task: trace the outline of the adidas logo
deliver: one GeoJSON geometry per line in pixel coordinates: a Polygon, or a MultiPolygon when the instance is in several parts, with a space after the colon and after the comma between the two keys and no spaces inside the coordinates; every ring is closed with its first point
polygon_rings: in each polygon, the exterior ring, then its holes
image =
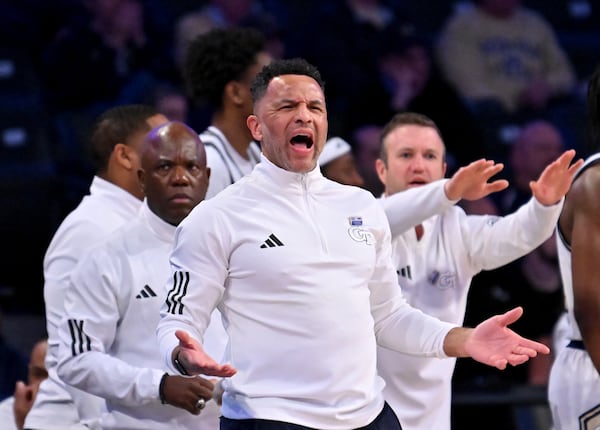
{"type": "Polygon", "coordinates": [[[409,265],[405,267],[396,272],[403,277],[410,279],[412,279],[411,269],[410,265],[409,265]]]}
{"type": "Polygon", "coordinates": [[[261,244],[260,248],[269,248],[283,246],[285,245],[273,234],[271,234],[267,240],[262,244],[261,244]]]}
{"type": "Polygon", "coordinates": [[[146,298],[151,297],[156,297],[156,293],[147,285],[145,285],[140,292],[136,295],[136,299],[146,298]]]}

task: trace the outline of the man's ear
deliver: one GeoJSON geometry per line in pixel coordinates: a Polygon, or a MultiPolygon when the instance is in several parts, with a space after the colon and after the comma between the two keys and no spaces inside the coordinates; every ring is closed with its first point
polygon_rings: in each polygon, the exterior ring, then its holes
{"type": "Polygon", "coordinates": [[[224,90],[227,98],[231,100],[234,104],[238,106],[244,104],[244,98],[242,84],[236,81],[231,81],[226,84],[224,90]]]}
{"type": "Polygon", "coordinates": [[[262,128],[256,116],[252,114],[248,116],[247,121],[247,125],[253,137],[256,141],[261,142],[263,137],[262,132],[262,128]]]}
{"type": "Polygon", "coordinates": [[[134,168],[134,163],[133,165],[132,157],[134,150],[127,145],[122,143],[115,144],[113,151],[113,155],[115,158],[116,162],[124,168],[130,170],[134,168]]]}

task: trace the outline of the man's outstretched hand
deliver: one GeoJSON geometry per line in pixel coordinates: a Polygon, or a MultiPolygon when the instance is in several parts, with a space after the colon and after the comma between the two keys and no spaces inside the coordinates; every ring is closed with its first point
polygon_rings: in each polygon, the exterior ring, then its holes
{"type": "Polygon", "coordinates": [[[507,327],[522,316],[523,310],[520,306],[500,315],[494,316],[480,323],[471,333],[465,343],[465,350],[470,357],[482,363],[504,370],[508,364],[515,366],[525,362],[539,353],[547,355],[550,351],[547,345],[524,338],[507,327]]]}
{"type": "Polygon", "coordinates": [[[524,312],[520,306],[500,315],[496,315],[484,321],[474,328],[468,328],[458,327],[451,330],[446,337],[444,344],[444,350],[449,356],[462,357],[470,357],[477,361],[502,370],[509,364],[515,366],[525,362],[539,353],[547,355],[550,351],[547,345],[524,338],[507,327],[518,320],[524,312]]]}
{"type": "Polygon", "coordinates": [[[502,163],[496,163],[491,160],[480,159],[458,169],[445,185],[445,192],[449,200],[458,200],[462,199],[471,200],[478,200],[492,193],[500,191],[508,187],[509,184],[507,180],[501,179],[488,182],[491,178],[502,170],[504,166],[502,163]]]}
{"type": "Polygon", "coordinates": [[[228,377],[235,375],[237,370],[227,363],[222,365],[217,362],[205,352],[199,342],[194,339],[185,331],[181,330],[177,330],[175,334],[179,341],[179,346],[174,349],[172,359],[177,355],[179,361],[189,375],[195,375],[201,374],[209,376],[228,377]]]}
{"type": "Polygon", "coordinates": [[[562,197],[566,194],[570,187],[574,176],[576,172],[582,165],[584,160],[580,159],[572,163],[575,156],[575,151],[571,149],[566,151],[558,158],[547,166],[536,181],[531,181],[529,185],[533,195],[541,204],[548,206],[558,203],[562,197]]]}

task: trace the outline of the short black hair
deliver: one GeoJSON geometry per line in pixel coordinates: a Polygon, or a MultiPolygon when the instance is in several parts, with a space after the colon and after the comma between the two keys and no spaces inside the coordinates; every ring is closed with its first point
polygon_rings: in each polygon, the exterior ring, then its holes
{"type": "Polygon", "coordinates": [[[274,77],[285,75],[304,75],[313,78],[319,85],[324,92],[325,84],[321,77],[320,73],[317,68],[302,58],[274,60],[263,68],[255,78],[251,86],[251,91],[254,104],[264,95],[269,84],[274,77]]]}
{"type": "Polygon", "coordinates": [[[151,128],[147,121],[151,117],[159,114],[158,110],[151,106],[143,104],[133,104],[131,105],[122,105],[111,108],[102,113],[97,119],[91,135],[89,148],[91,159],[98,173],[106,172],[111,154],[115,146],[119,143],[128,144],[129,139],[135,134],[142,132],[149,132],[151,128]]]}
{"type": "Polygon", "coordinates": [[[200,35],[191,41],[187,51],[183,71],[185,85],[191,100],[197,103],[206,100],[216,109],[222,108],[224,88],[231,81],[241,79],[246,71],[257,62],[257,57],[260,52],[265,51],[265,37],[256,29],[244,27],[232,27],[215,29],[200,35]]]}

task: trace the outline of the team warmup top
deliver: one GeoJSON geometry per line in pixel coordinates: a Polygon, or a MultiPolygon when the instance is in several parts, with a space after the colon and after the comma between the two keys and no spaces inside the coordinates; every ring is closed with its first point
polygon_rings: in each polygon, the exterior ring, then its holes
{"type": "MultiPolygon", "coordinates": [[[[66,294],[65,315],[59,328],[60,346],[59,376],[67,383],[106,399],[107,412],[102,415],[102,429],[159,429],[213,430],[218,427],[219,408],[211,400],[200,415],[196,416],[183,409],[161,403],[159,395],[159,382],[167,370],[159,352],[155,331],[160,316],[159,311],[165,296],[164,289],[170,274],[169,259],[175,228],[158,217],[144,203],[138,216],[91,249],[74,269],[71,278],[73,287],[66,294]]],[[[223,351],[210,351],[221,355],[223,351]]]]}
{"type": "Polygon", "coordinates": [[[326,430],[344,430],[366,426],[381,412],[383,405],[383,381],[376,373],[376,343],[407,353],[444,357],[443,342],[448,331],[455,326],[426,315],[407,304],[400,291],[392,261],[390,227],[382,207],[370,193],[357,187],[345,186],[323,178],[318,166],[306,174],[294,173],[277,167],[264,157],[252,172],[211,199],[201,202],[178,227],[171,263],[176,279],[186,280],[174,284],[162,309],[157,332],[163,358],[172,368],[171,353],[178,343],[173,333],[178,329],[187,330],[195,339],[201,339],[215,306],[221,311],[229,338],[225,359],[239,371],[224,381],[223,416],[233,419],[254,418],[283,421],[326,430]]]}
{"type": "MultiPolygon", "coordinates": [[[[557,204],[546,207],[533,198],[516,212],[504,217],[466,215],[461,208],[454,206],[422,222],[424,230],[423,236],[418,241],[414,227],[392,238],[393,259],[398,275],[398,282],[407,301],[412,305],[428,314],[457,325],[462,325],[465,313],[467,296],[472,277],[481,271],[497,268],[522,256],[531,251],[550,237],[563,205],[563,200],[557,204]]],[[[384,347],[378,347],[378,369],[386,384],[383,395],[397,415],[405,430],[450,430],[451,381],[456,359],[423,358],[396,352],[384,347]]],[[[423,189],[419,186],[380,200],[383,204],[392,197],[423,189]]],[[[398,214],[385,211],[392,223],[398,214]]]]}
{"type": "Polygon", "coordinates": [[[44,259],[44,294],[48,343],[48,348],[45,362],[49,377],[41,383],[33,406],[26,418],[25,427],[38,430],[63,430],[71,428],[96,428],[102,406],[103,400],[64,384],[56,373],[59,340],[57,330],[64,313],[64,302],[71,272],[86,249],[95,243],[105,238],[108,234],[136,216],[142,202],[137,198],[120,187],[95,175],[91,184],[89,195],[84,197],[78,207],[71,212],[60,225],[49,246],[44,259]],[[84,427],[82,423],[87,423],[89,427],[84,427]]]}

